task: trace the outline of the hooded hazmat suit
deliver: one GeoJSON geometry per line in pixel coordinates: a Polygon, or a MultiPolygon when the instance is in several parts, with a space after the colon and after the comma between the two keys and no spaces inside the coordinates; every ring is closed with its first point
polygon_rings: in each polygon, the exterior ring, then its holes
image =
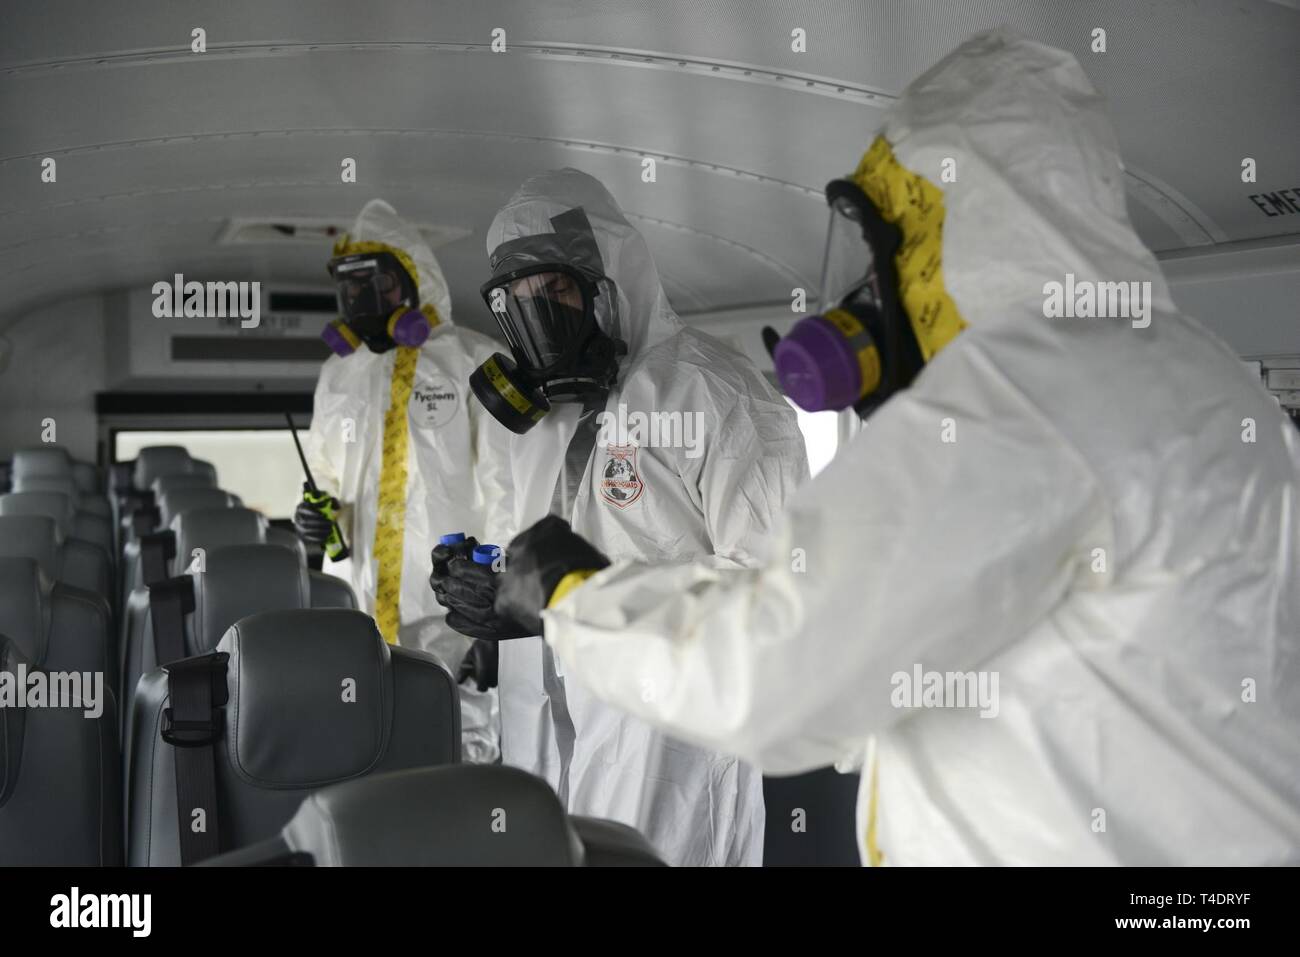
{"type": "MultiPolygon", "coordinates": [[[[343,563],[364,610],[384,625],[378,590],[381,571],[376,545],[400,546],[401,558],[386,574],[400,574],[397,643],[434,654],[454,675],[471,641],[444,625],[444,610],[428,589],[429,554],[442,533],[459,531],[490,539],[485,517],[507,508],[508,491],[499,480],[506,432],[471,397],[465,384],[472,370],[494,352],[494,342],[483,335],[452,326],[450,297],[444,276],[426,241],[385,202],[374,199],[363,208],[349,236],[352,242],[379,242],[403,250],[414,262],[421,306],[433,305],[438,322],[419,349],[409,387],[395,371],[402,346],[377,355],[364,346],[349,356],[333,355],[324,362],[316,390],[311,428],[304,441],[304,452],[319,488],[333,494],[343,506],[339,524],[353,556],[343,563]],[[385,426],[393,396],[407,395],[405,417],[385,426]],[[381,504],[381,478],[386,470],[405,483],[390,480],[390,497],[381,504]],[[385,459],[385,429],[404,428],[405,438],[395,432],[385,459]]],[[[483,693],[461,684],[463,755],[469,761],[488,762],[498,757],[494,690],[483,693]]]]}
{"type": "MultiPolygon", "coordinates": [[[[688,562],[706,558],[722,567],[752,566],[763,556],[772,525],[788,495],[808,476],[804,448],[793,411],[747,359],[718,341],[685,328],[668,303],[646,244],[599,181],[568,168],[531,177],[495,217],[487,235],[490,256],[509,243],[511,269],[529,262],[555,261],[555,217],[581,206],[601,261],[581,263],[611,278],[617,290],[617,319],[604,332],[627,343],[617,382],[605,401],[599,431],[580,428],[581,404],[559,402],[530,432],[509,437],[514,533],[554,511],[612,558],[651,562],[688,562]],[[638,415],[657,415],[661,428],[637,431],[638,415]]],[[[760,774],[737,759],[687,744],[593,697],[538,638],[501,642],[499,670],[503,761],[548,778],[572,813],[620,820],[639,829],[671,865],[760,864],[764,821],[760,774]]]]}
{"type": "Polygon", "coordinates": [[[1101,102],[1073,55],[997,31],[971,39],[908,87],[882,131],[901,174],[926,178],[942,194],[941,283],[967,325],[905,390],[881,407],[847,449],[790,503],[767,565],[724,573],[703,565],[648,567],[618,560],[544,613],[546,639],[589,691],[687,739],[743,755],[772,773],[862,761],[858,831],[863,862],[906,864],[1300,864],[1300,435],[1222,342],[1176,309],[1152,254],[1138,241],[1125,212],[1121,159],[1101,102]],[[1146,284],[1150,313],[1122,318],[1047,318],[1054,285],[1082,280],[1146,284]],[[794,547],[806,549],[807,571],[794,574],[784,556],[794,547]],[[955,159],[955,182],[940,176],[947,158],[955,159]]]}

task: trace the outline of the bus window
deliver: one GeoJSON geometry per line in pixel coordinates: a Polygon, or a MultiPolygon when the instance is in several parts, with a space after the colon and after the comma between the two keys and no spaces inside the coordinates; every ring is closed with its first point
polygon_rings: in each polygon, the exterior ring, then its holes
{"type": "MultiPolygon", "coordinates": [[[[270,519],[289,519],[301,497],[304,476],[288,429],[229,429],[225,430],[116,431],[114,443],[114,459],[120,461],[133,459],[142,447],[156,445],[182,445],[195,458],[207,460],[215,466],[220,487],[241,496],[245,506],[262,512],[270,519]]],[[[300,425],[300,439],[305,428],[300,425]]]]}

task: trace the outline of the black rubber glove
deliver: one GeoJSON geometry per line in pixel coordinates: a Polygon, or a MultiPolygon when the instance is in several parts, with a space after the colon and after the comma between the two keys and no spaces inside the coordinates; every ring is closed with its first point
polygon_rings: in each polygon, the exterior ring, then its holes
{"type": "Polygon", "coordinates": [[[511,541],[507,549],[505,567],[496,597],[495,608],[498,617],[514,622],[529,634],[541,634],[542,625],[540,615],[547,606],[556,587],[567,574],[581,570],[598,570],[609,566],[609,560],[589,542],[573,531],[567,521],[551,514],[535,524],[511,541]]]}
{"type": "Polygon", "coordinates": [[[457,682],[462,683],[471,678],[479,692],[484,692],[498,685],[498,664],[499,658],[497,642],[478,639],[474,641],[469,650],[461,661],[457,675],[457,682]]]}
{"type": "Polygon", "coordinates": [[[479,544],[475,538],[471,536],[458,543],[449,545],[439,544],[431,551],[431,560],[432,572],[429,580],[431,588],[437,593],[440,587],[439,581],[447,577],[447,563],[452,557],[469,559],[473,551],[479,544]]]}
{"type": "Polygon", "coordinates": [[[471,537],[462,542],[449,546],[439,545],[431,552],[432,570],[429,581],[437,601],[447,609],[446,624],[465,636],[492,642],[534,635],[513,623],[499,618],[493,610],[499,576],[490,565],[477,564],[469,556],[478,543],[471,537]]]}
{"type": "MultiPolygon", "coordinates": [[[[322,546],[330,536],[333,528],[333,520],[324,513],[325,502],[310,503],[304,500],[299,503],[293,516],[293,522],[296,533],[306,542],[322,546]]],[[[340,505],[336,499],[331,498],[328,505],[336,515],[340,505]]]]}

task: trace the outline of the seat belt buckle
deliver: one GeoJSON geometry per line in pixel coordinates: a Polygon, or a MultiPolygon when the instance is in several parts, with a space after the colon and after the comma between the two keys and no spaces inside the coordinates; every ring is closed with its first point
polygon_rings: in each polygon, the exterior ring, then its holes
{"type": "Polygon", "coordinates": [[[213,744],[219,739],[222,725],[220,709],[213,709],[211,718],[203,721],[177,721],[173,719],[173,712],[170,707],[163,710],[163,723],[160,736],[164,742],[174,747],[193,748],[206,747],[213,744]]]}
{"type": "Polygon", "coordinates": [[[174,706],[164,709],[160,735],[163,741],[175,747],[192,748],[206,747],[216,743],[221,736],[224,725],[222,710],[228,701],[227,672],[228,652],[215,652],[210,654],[183,659],[165,665],[162,670],[167,674],[169,693],[174,706]],[[175,703],[182,698],[186,699],[187,710],[205,700],[208,706],[206,715],[177,719],[173,714],[175,703]]]}

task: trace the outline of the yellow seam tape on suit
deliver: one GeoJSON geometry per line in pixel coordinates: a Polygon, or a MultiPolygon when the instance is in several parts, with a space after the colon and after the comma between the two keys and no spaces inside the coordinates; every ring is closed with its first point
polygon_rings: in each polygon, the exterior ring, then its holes
{"type": "Polygon", "coordinates": [[[870,789],[866,838],[867,857],[869,866],[875,867],[882,866],[884,859],[884,855],[877,845],[878,776],[878,754],[873,754],[870,782],[870,789]]]}
{"type": "Polygon", "coordinates": [[[967,326],[944,287],[942,268],[944,209],[942,192],[924,177],[908,171],[897,161],[887,140],[879,135],[864,155],[852,179],[876,206],[883,219],[898,226],[902,234],[902,242],[895,258],[899,282],[900,301],[910,321],[926,363],[967,326]]]}
{"type": "Polygon", "coordinates": [[[548,608],[554,607],[558,602],[570,592],[597,573],[596,569],[573,571],[565,575],[557,584],[547,604],[548,608]]]}
{"type": "Polygon", "coordinates": [[[389,644],[396,644],[400,620],[400,602],[406,504],[408,446],[409,442],[408,409],[419,353],[419,348],[398,346],[392,372],[389,406],[385,414],[374,548],[377,571],[375,617],[380,633],[389,644]]]}

